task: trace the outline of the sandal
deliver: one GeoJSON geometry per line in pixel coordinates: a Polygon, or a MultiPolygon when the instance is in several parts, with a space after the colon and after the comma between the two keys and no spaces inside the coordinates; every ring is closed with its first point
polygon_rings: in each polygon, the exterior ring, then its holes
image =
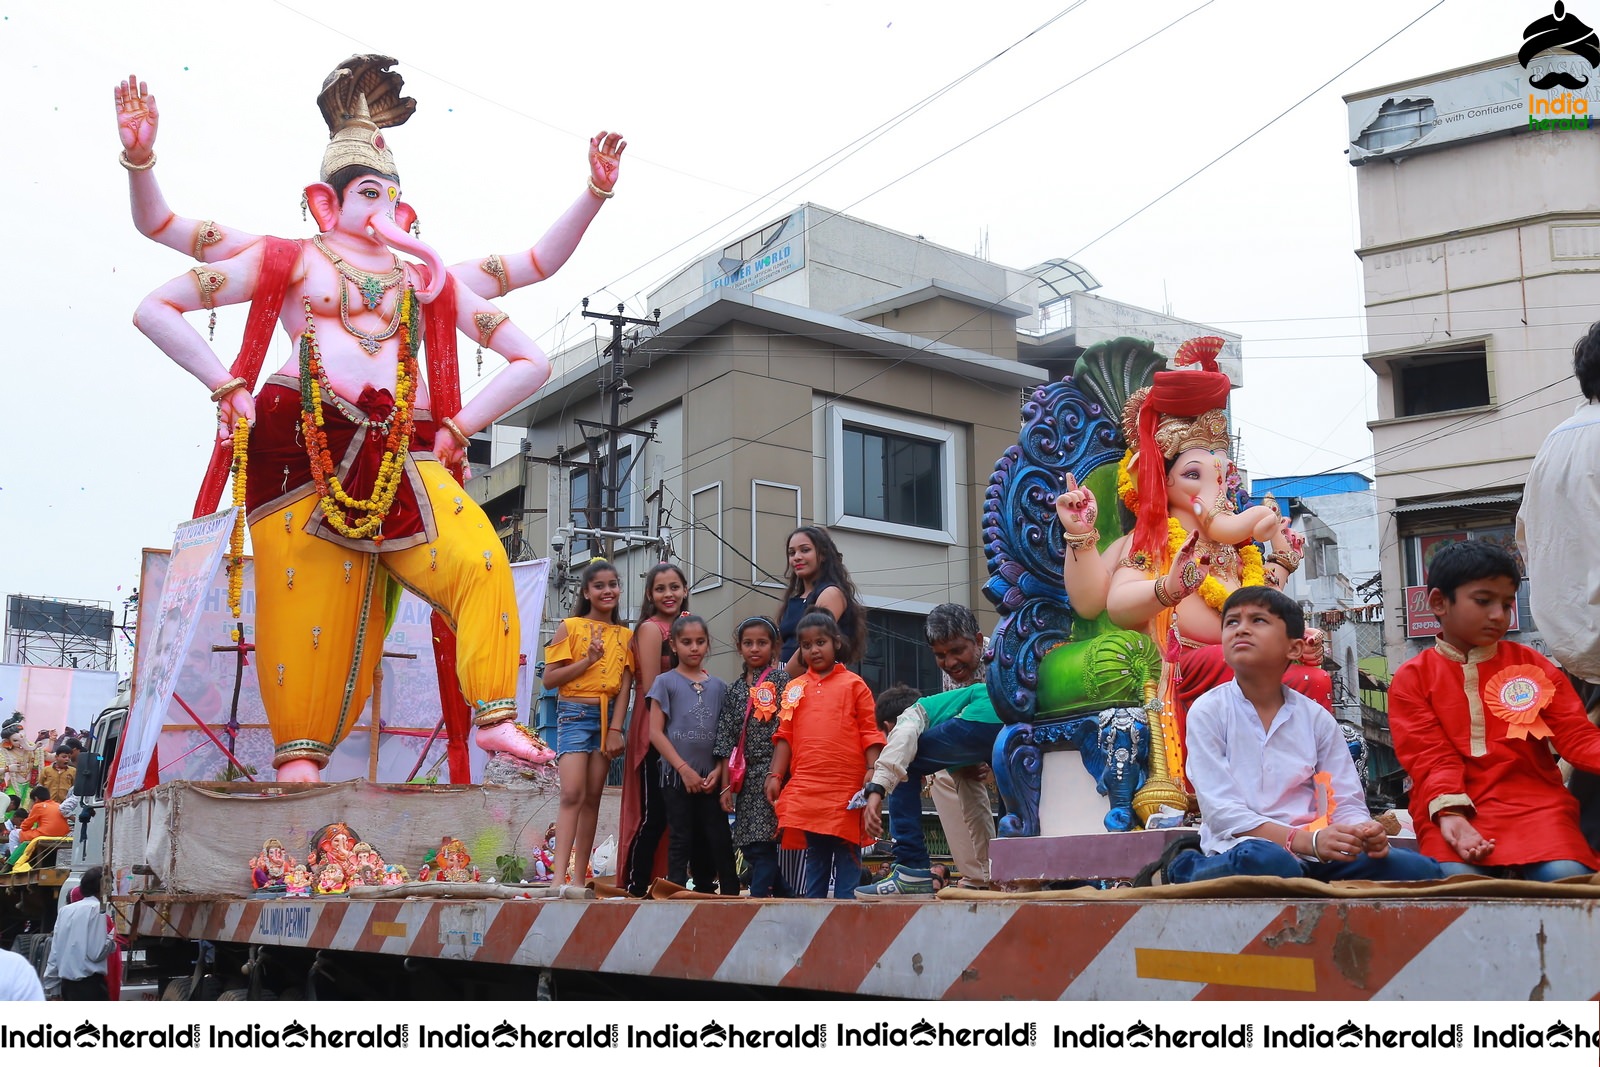
{"type": "Polygon", "coordinates": [[[935,893],[949,885],[951,880],[949,867],[945,864],[935,863],[929,867],[933,880],[933,889],[935,893]]]}

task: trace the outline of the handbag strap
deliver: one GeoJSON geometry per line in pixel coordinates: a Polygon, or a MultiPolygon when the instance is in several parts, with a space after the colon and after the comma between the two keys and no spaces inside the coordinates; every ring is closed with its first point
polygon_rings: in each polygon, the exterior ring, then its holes
{"type": "Polygon", "coordinates": [[[763,683],[772,669],[770,664],[750,687],[747,693],[747,709],[742,723],[738,744],[734,747],[743,748],[749,720],[753,710],[755,689],[763,683]]]}

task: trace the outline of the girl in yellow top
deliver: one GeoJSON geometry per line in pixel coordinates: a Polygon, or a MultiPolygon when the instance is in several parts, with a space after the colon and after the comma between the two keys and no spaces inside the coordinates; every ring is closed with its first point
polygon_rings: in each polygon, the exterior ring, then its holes
{"type": "Polygon", "coordinates": [[[623,749],[622,720],[634,668],[630,631],[619,622],[620,579],[614,565],[597,557],[581,573],[577,615],[561,622],[545,652],[544,686],[559,689],[556,749],[561,788],[556,834],[553,876],[556,884],[570,880],[582,885],[593,845],[601,796],[611,760],[623,749]]]}

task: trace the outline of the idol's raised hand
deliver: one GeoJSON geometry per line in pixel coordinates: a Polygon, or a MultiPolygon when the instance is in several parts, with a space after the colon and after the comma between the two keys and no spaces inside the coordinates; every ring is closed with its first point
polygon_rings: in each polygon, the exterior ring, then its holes
{"type": "Polygon", "coordinates": [[[114,90],[117,113],[119,134],[128,163],[134,166],[142,166],[150,160],[158,128],[159,116],[154,95],[149,92],[146,84],[130,73],[129,78],[120,83],[114,90]]]}
{"type": "Polygon", "coordinates": [[[621,156],[627,144],[620,133],[602,131],[590,140],[588,159],[591,171],[591,180],[601,192],[612,192],[619,174],[621,156]]]}
{"type": "Polygon", "coordinates": [[[1078,484],[1069,471],[1065,476],[1065,490],[1055,499],[1055,509],[1065,532],[1072,535],[1083,535],[1094,529],[1097,516],[1097,501],[1091,490],[1078,484]]]}

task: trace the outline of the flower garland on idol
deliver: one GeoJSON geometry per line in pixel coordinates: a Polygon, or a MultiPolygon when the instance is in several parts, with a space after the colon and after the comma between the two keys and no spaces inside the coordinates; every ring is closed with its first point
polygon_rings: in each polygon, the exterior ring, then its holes
{"type": "MultiPolygon", "coordinates": [[[[1253,543],[1237,546],[1240,562],[1239,582],[1241,588],[1265,584],[1265,576],[1263,555],[1259,547],[1253,543]]],[[[1231,591],[1214,575],[1207,574],[1198,589],[1199,594],[1207,605],[1219,613],[1231,591]]],[[[1176,518],[1169,518],[1168,552],[1170,557],[1176,557],[1189,535],[1176,518]]]]}
{"type": "Polygon", "coordinates": [[[305,300],[306,328],[301,338],[299,380],[305,445],[320,506],[330,526],[341,535],[354,539],[370,538],[377,545],[384,540],[381,530],[397,495],[414,426],[413,407],[419,374],[416,352],[420,321],[413,287],[407,286],[401,297],[399,310],[400,358],[397,362],[394,408],[386,419],[374,422],[339,396],[327,379],[315,333],[315,325],[309,298],[305,300]],[[383,454],[370,496],[364,499],[352,497],[343,486],[324,431],[323,402],[329,402],[360,429],[379,429],[386,434],[383,454]],[[347,512],[359,512],[363,517],[353,522],[347,512]]]}
{"type": "Polygon", "coordinates": [[[234,522],[230,536],[229,559],[227,564],[228,590],[228,603],[233,623],[231,638],[236,645],[242,644],[241,614],[243,579],[243,558],[246,521],[244,515],[246,492],[249,422],[240,416],[236,421],[232,437],[232,502],[234,509],[234,522]]]}

